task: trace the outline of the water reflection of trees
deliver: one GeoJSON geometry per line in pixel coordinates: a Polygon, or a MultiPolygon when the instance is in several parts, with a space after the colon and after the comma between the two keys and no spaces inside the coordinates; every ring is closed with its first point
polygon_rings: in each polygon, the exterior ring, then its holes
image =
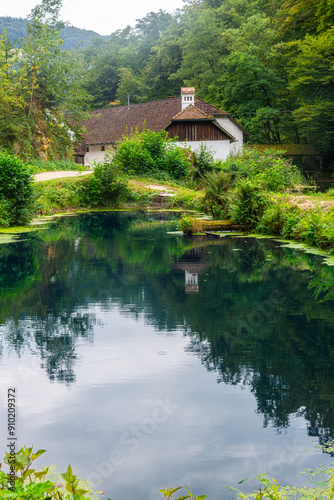
{"type": "Polygon", "coordinates": [[[76,342],[79,337],[92,341],[96,317],[87,310],[90,303],[129,305],[133,316],[144,313],[148,321],[161,330],[183,329],[189,340],[187,349],[199,357],[206,369],[216,371],[218,382],[247,385],[256,398],[259,412],[263,415],[264,425],[273,425],[279,429],[288,426],[291,415],[302,414],[308,423],[308,432],[322,440],[334,435],[334,395],[332,390],[334,345],[333,335],[334,311],[331,302],[334,298],[334,274],[332,268],[321,265],[321,258],[283,248],[271,240],[239,239],[217,241],[166,234],[166,224],[148,220],[148,215],[108,214],[103,218],[97,214],[62,220],[46,231],[32,236],[20,243],[4,246],[0,250],[0,263],[2,286],[0,324],[7,324],[5,341],[19,352],[26,346],[38,355],[50,378],[69,383],[75,381],[76,342]],[[198,293],[185,294],[185,271],[198,275],[198,293]]]}

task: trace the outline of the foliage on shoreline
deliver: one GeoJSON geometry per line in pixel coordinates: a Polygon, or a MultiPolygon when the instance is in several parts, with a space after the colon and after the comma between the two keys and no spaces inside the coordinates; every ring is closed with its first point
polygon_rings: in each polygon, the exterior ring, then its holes
{"type": "Polygon", "coordinates": [[[307,182],[296,167],[284,157],[284,151],[267,150],[263,152],[253,149],[245,148],[242,154],[228,157],[224,162],[218,161],[213,163],[213,168],[207,170],[198,181],[205,189],[204,208],[215,218],[224,217],[233,215],[234,222],[244,224],[246,228],[252,228],[259,217],[261,211],[260,204],[264,210],[269,193],[284,192],[288,189],[294,189],[307,182]]]}
{"type": "MultiPolygon", "coordinates": [[[[334,464],[327,466],[321,466],[314,470],[309,469],[300,473],[308,476],[308,477],[314,481],[310,481],[313,486],[296,487],[298,486],[281,486],[275,479],[267,477],[267,474],[262,474],[254,478],[260,483],[258,490],[249,494],[246,494],[236,488],[231,488],[229,491],[233,490],[237,492],[237,497],[246,500],[318,500],[332,500],[334,497],[334,464]],[[315,481],[314,476],[317,478],[321,475],[322,480],[315,481]]],[[[239,483],[240,484],[247,480],[241,480],[239,483]]]]}
{"type": "MultiPolygon", "coordinates": [[[[12,500],[46,500],[81,500],[88,499],[93,500],[97,498],[96,493],[102,494],[105,492],[96,492],[88,481],[84,481],[74,474],[71,465],[68,466],[66,472],[56,475],[49,472],[50,467],[44,467],[40,469],[32,468],[33,462],[46,452],[43,449],[33,453],[33,447],[29,448],[24,446],[17,452],[6,452],[4,462],[8,466],[8,471],[3,470],[0,463],[0,497],[12,500]]],[[[274,479],[267,477],[267,473],[255,477],[260,483],[259,489],[247,495],[237,488],[230,488],[229,491],[235,491],[238,498],[246,500],[292,500],[298,498],[299,500],[334,499],[334,464],[319,467],[315,470],[302,471],[310,477],[322,476],[322,481],[312,481],[310,487],[282,486],[274,479]]],[[[167,488],[159,490],[167,500],[207,500],[207,495],[194,495],[187,486],[185,486],[187,494],[176,497],[172,496],[183,487],[167,488]]],[[[239,484],[243,483],[248,479],[243,479],[239,484]]]]}
{"type": "Polygon", "coordinates": [[[16,157],[0,152],[0,225],[5,227],[17,225],[25,225],[31,218],[33,213],[34,191],[31,173],[28,167],[16,157]]]}
{"type": "Polygon", "coordinates": [[[75,171],[82,171],[86,170],[86,168],[76,163],[72,159],[52,160],[43,160],[39,158],[34,158],[29,161],[29,167],[32,174],[42,173],[43,172],[72,170],[75,171]]]}
{"type": "Polygon", "coordinates": [[[158,179],[183,179],[187,178],[191,165],[189,157],[189,152],[176,145],[175,140],[168,138],[168,133],[164,130],[157,133],[147,129],[140,133],[136,130],[131,133],[128,137],[124,137],[118,143],[112,159],[110,157],[110,161],[122,169],[126,174],[145,175],[151,175],[158,179]]]}
{"type": "MultiPolygon", "coordinates": [[[[33,186],[29,184],[27,205],[20,207],[18,192],[14,195],[5,195],[2,187],[0,204],[0,227],[29,222],[33,215],[50,215],[58,212],[118,207],[147,208],[179,208],[206,212],[215,219],[231,219],[232,223],[240,226],[245,230],[303,242],[330,252],[334,251],[334,205],[330,201],[333,196],[333,189],[326,196],[330,205],[325,209],[315,203],[309,208],[303,208],[292,202],[290,192],[306,182],[296,167],[284,158],[283,152],[271,151],[262,152],[252,149],[246,149],[243,155],[231,156],[224,162],[214,160],[203,147],[193,158],[178,151],[172,163],[174,169],[168,170],[170,163],[164,166],[163,159],[170,144],[164,135],[146,131],[140,134],[136,133],[120,142],[115,154],[107,154],[103,162],[96,164],[93,174],[89,176],[44,181],[33,186]],[[150,178],[136,178],[146,160],[150,178]],[[167,191],[167,196],[161,196],[158,191],[167,191]],[[15,202],[10,211],[8,207],[14,198],[15,202]],[[136,169],[129,169],[134,164],[136,169]],[[158,204],[158,197],[163,204],[158,204]]],[[[31,180],[31,166],[27,167],[14,157],[1,153],[2,162],[16,167],[17,173],[21,168],[31,180]]],[[[184,223],[185,232],[190,233],[198,231],[198,223],[184,223]]],[[[15,189],[25,189],[22,184],[16,184],[15,189]]],[[[1,176],[5,175],[7,169],[3,167],[1,176]]],[[[62,162],[58,168],[64,168],[62,162]]],[[[173,155],[177,149],[172,148],[173,155]]],[[[314,195],[312,199],[319,199],[314,195]]]]}
{"type": "Polygon", "coordinates": [[[49,467],[45,467],[39,470],[32,467],[32,463],[39,457],[45,453],[45,450],[39,450],[34,453],[32,447],[30,448],[23,446],[16,454],[15,451],[6,452],[4,460],[9,469],[7,473],[0,468],[0,497],[12,500],[43,500],[47,499],[52,500],[71,500],[92,499],[97,498],[90,486],[84,488],[83,483],[73,472],[70,464],[66,471],[53,480],[49,476],[49,467]]]}

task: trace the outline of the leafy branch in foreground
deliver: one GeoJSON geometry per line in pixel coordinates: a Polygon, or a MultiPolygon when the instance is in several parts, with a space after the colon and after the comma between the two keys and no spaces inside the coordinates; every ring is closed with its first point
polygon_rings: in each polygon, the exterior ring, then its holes
{"type": "Polygon", "coordinates": [[[160,489],[159,491],[165,496],[166,500],[185,500],[189,499],[194,500],[204,500],[209,497],[206,495],[199,495],[195,497],[194,496],[193,494],[186,485],[185,486],[187,493],[176,498],[172,498],[174,493],[182,488],[182,487],[171,488],[167,489],[160,489]]]}
{"type": "Polygon", "coordinates": [[[82,488],[78,477],[74,475],[70,464],[65,473],[61,473],[62,482],[55,481],[48,478],[49,466],[38,470],[32,467],[32,463],[46,451],[41,449],[34,453],[32,448],[24,446],[14,456],[9,453],[5,453],[4,462],[9,466],[10,472],[6,473],[2,468],[2,464],[0,464],[0,497],[13,500],[79,500],[83,499],[94,498],[92,490],[82,488]],[[89,493],[89,496],[84,496],[89,493]]]}
{"type": "MultiPolygon", "coordinates": [[[[328,500],[334,500],[334,463],[329,466],[321,466],[314,470],[309,469],[300,473],[312,476],[321,476],[324,480],[316,481],[308,481],[313,486],[296,487],[298,486],[281,486],[275,479],[267,477],[267,474],[262,474],[254,478],[261,483],[259,488],[254,492],[246,494],[236,488],[231,487],[228,491],[237,491],[237,498],[241,498],[245,500],[249,500],[253,499],[258,500],[315,500],[319,499],[328,500]]],[[[239,482],[239,484],[245,482],[248,478],[239,482]]]]}

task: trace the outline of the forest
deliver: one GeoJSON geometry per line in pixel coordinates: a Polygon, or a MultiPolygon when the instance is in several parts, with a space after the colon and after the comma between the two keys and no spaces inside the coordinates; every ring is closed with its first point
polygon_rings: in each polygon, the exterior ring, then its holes
{"type": "Polygon", "coordinates": [[[183,8],[171,13],[163,11],[151,12],[132,26],[111,33],[110,37],[97,37],[72,49],[64,48],[64,24],[59,19],[61,0],[44,0],[30,14],[26,27],[26,34],[19,40],[10,39],[3,30],[0,45],[0,145],[8,151],[13,150],[20,155],[61,158],[70,155],[73,137],[80,132],[72,123],[83,119],[91,109],[127,104],[128,94],[131,103],[157,100],[179,95],[181,86],[195,86],[197,96],[230,113],[249,132],[248,141],[252,144],[312,144],[329,163],[334,149],[334,27],[334,0],[187,0],[183,8]]]}

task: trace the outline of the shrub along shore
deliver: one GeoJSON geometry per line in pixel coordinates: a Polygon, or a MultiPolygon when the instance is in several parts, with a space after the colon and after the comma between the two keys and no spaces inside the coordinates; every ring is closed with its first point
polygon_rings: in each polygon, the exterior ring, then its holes
{"type": "MultiPolygon", "coordinates": [[[[6,452],[3,462],[8,467],[5,471],[0,463],[0,497],[15,500],[43,500],[47,499],[64,500],[95,500],[105,493],[101,491],[96,491],[92,482],[83,479],[74,474],[71,465],[68,466],[66,472],[60,474],[54,471],[54,466],[35,468],[35,460],[44,454],[46,450],[33,451],[33,447],[29,448],[24,446],[16,452],[6,452]]],[[[308,481],[308,486],[301,487],[280,485],[274,478],[270,478],[265,474],[254,477],[259,483],[259,488],[252,493],[246,494],[236,488],[232,487],[227,491],[235,491],[235,498],[262,500],[295,500],[332,499],[334,494],[334,464],[327,466],[322,466],[313,471],[309,469],[303,472],[308,478],[312,478],[314,482],[308,481]],[[322,479],[321,483],[314,481],[314,477],[322,479]]],[[[201,495],[195,496],[185,484],[186,493],[179,496],[182,486],[158,490],[167,500],[206,500],[208,495],[201,495]]],[[[321,447],[319,451],[324,450],[328,452],[333,452],[333,444],[329,442],[321,447]]],[[[241,480],[240,484],[246,480],[241,480]]]]}
{"type": "MultiPolygon", "coordinates": [[[[31,174],[49,169],[49,162],[32,161],[29,165],[23,164],[18,158],[0,152],[0,228],[25,224],[33,217],[68,212],[118,208],[127,209],[177,209],[204,212],[212,219],[230,219],[232,223],[241,227],[243,231],[262,234],[300,242],[322,249],[330,253],[334,253],[334,188],[322,193],[316,193],[314,188],[286,158],[283,151],[269,150],[265,152],[245,148],[243,154],[229,157],[225,162],[215,160],[209,150],[204,146],[194,153],[180,148],[162,132],[156,134],[148,130],[141,133],[136,132],[120,141],[115,150],[107,154],[103,163],[96,164],[92,175],[32,183],[31,174]]],[[[200,231],[199,221],[188,218],[187,223],[183,225],[188,233],[200,231]]],[[[61,161],[58,169],[76,169],[76,163],[61,161]]],[[[55,171],[58,162],[51,162],[50,169],[55,171]]]]}

